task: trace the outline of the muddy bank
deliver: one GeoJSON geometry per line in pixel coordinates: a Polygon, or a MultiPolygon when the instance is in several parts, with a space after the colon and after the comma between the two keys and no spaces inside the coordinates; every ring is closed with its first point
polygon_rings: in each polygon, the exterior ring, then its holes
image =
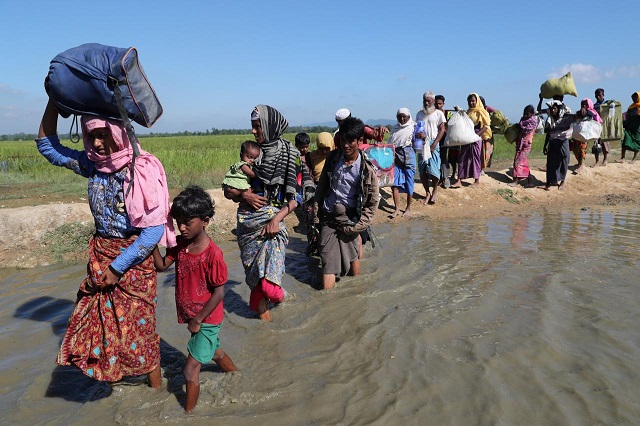
{"type": "MultiPolygon", "coordinates": [[[[380,206],[374,223],[383,223],[416,220],[445,221],[449,219],[472,218],[488,218],[502,216],[527,214],[543,209],[560,209],[566,207],[587,207],[602,205],[635,204],[640,200],[640,163],[610,163],[605,167],[588,168],[579,174],[569,173],[565,192],[553,188],[547,192],[539,188],[512,188],[507,185],[511,180],[506,167],[488,169],[478,188],[468,187],[468,181],[463,188],[441,190],[436,205],[423,205],[425,191],[417,181],[411,217],[390,218],[393,208],[390,188],[383,188],[380,206]]],[[[85,259],[86,239],[93,222],[87,203],[57,203],[0,209],[0,267],[31,267],[64,261],[71,262],[85,259]]],[[[234,239],[236,205],[223,197],[221,189],[209,190],[216,203],[216,215],[210,230],[216,240],[230,241],[234,239]]],[[[533,176],[541,186],[545,179],[545,173],[537,168],[544,165],[544,160],[533,160],[532,164],[533,176]]],[[[294,232],[298,230],[298,218],[292,214],[285,222],[294,232]]],[[[48,201],[35,193],[32,199],[35,204],[48,201]]],[[[401,207],[404,211],[406,197],[402,195],[400,201],[401,207]]]]}

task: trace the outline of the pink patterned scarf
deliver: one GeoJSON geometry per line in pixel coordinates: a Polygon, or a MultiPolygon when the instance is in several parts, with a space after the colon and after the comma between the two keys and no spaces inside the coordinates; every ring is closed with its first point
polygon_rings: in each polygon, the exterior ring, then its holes
{"type": "MultiPolygon", "coordinates": [[[[169,195],[165,172],[161,163],[156,157],[140,149],[140,156],[136,157],[134,169],[134,184],[127,193],[128,185],[132,175],[128,172],[124,182],[125,194],[125,204],[131,225],[140,228],[161,225],[165,225],[165,231],[160,243],[168,248],[176,245],[173,220],[170,216],[169,195]]],[[[81,120],[84,146],[88,159],[94,163],[98,171],[106,173],[113,173],[129,165],[133,158],[133,150],[125,128],[117,121],[90,116],[83,116],[81,120]],[[118,148],[118,151],[107,156],[100,155],[94,149],[89,133],[98,128],[107,128],[118,148]]]]}

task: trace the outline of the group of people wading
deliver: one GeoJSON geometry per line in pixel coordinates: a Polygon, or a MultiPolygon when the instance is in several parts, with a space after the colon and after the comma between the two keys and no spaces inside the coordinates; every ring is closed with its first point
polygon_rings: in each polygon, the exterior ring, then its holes
{"type": "MultiPolygon", "coordinates": [[[[100,117],[82,116],[83,152],[63,146],[57,136],[58,111],[51,100],[46,106],[36,142],[39,151],[53,165],[64,167],[88,179],[88,198],[96,229],[89,243],[90,260],[56,360],[61,365],[77,365],[89,378],[114,383],[126,376],[147,375],[149,387],[161,386],[160,338],[156,332],[157,274],[175,263],[177,321],[186,324],[191,335],[187,348],[189,354],[183,371],[186,385],[185,410],[190,412],[198,402],[200,365],[214,360],[224,372],[236,371],[235,362],[221,349],[218,335],[224,314],[223,301],[227,270],[222,251],[207,234],[206,227],[214,215],[214,202],[202,188],[188,187],[170,203],[165,171],[156,157],[134,146],[121,122],[100,117]],[[176,239],[173,220],[181,233],[176,239]],[[157,246],[167,247],[163,257],[157,246]]],[[[223,182],[224,196],[238,203],[236,233],[247,284],[250,288],[249,306],[262,320],[271,321],[271,308],[287,298],[281,282],[285,269],[285,250],[289,238],[284,219],[299,207],[307,223],[308,254],[318,254],[322,262],[322,289],[334,288],[337,276],[360,274],[360,263],[380,197],[375,166],[359,147],[367,140],[383,141],[387,128],[367,126],[344,108],[336,112],[337,133],[318,133],[316,150],[309,152],[310,137],[300,133],[293,144],[282,137],[289,125],[280,112],[267,105],[257,105],[250,116],[254,140],[243,143],[240,161],[234,165],[223,182]]],[[[489,115],[482,98],[474,92],[468,96],[468,114],[474,123],[478,141],[461,147],[442,147],[449,112],[444,109],[445,96],[424,93],[423,106],[413,121],[409,109],[401,108],[388,138],[401,161],[396,161],[392,194],[395,206],[394,216],[399,215],[399,192],[407,193],[406,217],[411,211],[414,176],[417,170],[426,191],[425,204],[436,204],[439,187],[460,187],[463,179],[473,179],[472,187],[479,184],[483,169],[491,164],[492,138],[489,115]],[[427,152],[416,146],[417,140],[429,147],[427,152]]],[[[549,103],[545,152],[548,156],[546,188],[564,183],[568,161],[566,106],[559,99],[549,103]]],[[[530,150],[535,112],[528,106],[524,111],[514,165],[515,183],[530,179],[526,156],[530,150]]],[[[640,151],[640,93],[636,92],[627,113],[623,150],[640,151]]],[[[594,118],[593,105],[584,101],[581,114],[594,118]]]]}

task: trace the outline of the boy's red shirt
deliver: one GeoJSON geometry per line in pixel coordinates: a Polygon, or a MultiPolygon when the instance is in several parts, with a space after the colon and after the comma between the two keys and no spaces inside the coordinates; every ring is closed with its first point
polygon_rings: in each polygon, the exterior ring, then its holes
{"type": "MultiPolygon", "coordinates": [[[[175,276],[176,288],[175,292],[178,323],[187,323],[197,315],[211,296],[215,287],[222,286],[226,283],[228,276],[227,266],[224,260],[222,250],[211,240],[205,250],[198,254],[186,253],[187,244],[182,237],[178,236],[176,246],[167,250],[166,257],[175,262],[175,276]]],[[[218,325],[222,323],[224,314],[223,301],[221,301],[209,316],[202,323],[218,325]]]]}

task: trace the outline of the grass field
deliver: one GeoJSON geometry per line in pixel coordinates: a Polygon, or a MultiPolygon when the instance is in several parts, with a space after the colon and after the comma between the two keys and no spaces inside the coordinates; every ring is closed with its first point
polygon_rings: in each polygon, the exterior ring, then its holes
{"type": "MultiPolygon", "coordinates": [[[[244,140],[253,139],[252,135],[219,135],[172,137],[146,137],[140,139],[143,149],[155,155],[163,163],[168,179],[168,183],[172,195],[191,184],[196,184],[206,188],[219,188],[228,167],[239,159],[239,147],[244,140]]],[[[39,153],[33,141],[1,141],[0,146],[0,202],[8,199],[26,197],[26,192],[35,191],[41,194],[56,194],[61,197],[68,196],[86,197],[86,180],[64,168],[51,166],[39,153]]],[[[494,160],[512,160],[515,147],[506,141],[502,135],[495,135],[494,160]]],[[[531,157],[542,157],[543,135],[535,135],[531,157]]],[[[82,143],[76,144],[64,139],[63,144],[74,149],[82,149],[82,143]]],[[[294,141],[294,134],[284,134],[286,139],[294,141]]],[[[311,140],[315,140],[315,134],[311,134],[311,140]]]]}

